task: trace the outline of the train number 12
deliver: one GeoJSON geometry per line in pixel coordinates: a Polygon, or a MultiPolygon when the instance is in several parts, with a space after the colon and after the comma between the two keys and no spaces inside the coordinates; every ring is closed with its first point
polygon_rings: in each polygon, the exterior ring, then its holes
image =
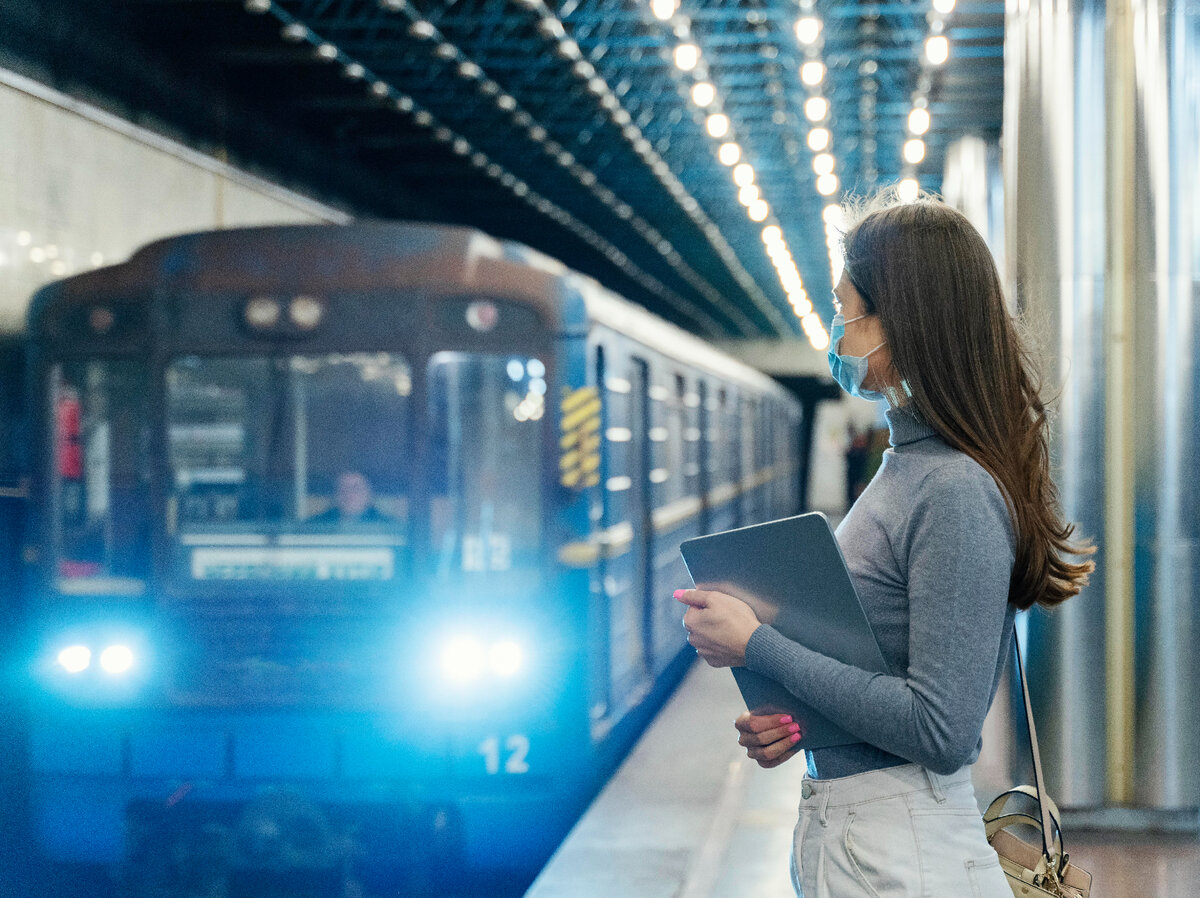
{"type": "Polygon", "coordinates": [[[502,759],[501,740],[497,737],[489,737],[479,744],[477,751],[484,757],[486,774],[493,775],[501,773],[501,763],[503,759],[503,772],[510,774],[523,774],[528,772],[530,768],[526,760],[530,746],[528,737],[522,734],[514,734],[505,739],[503,745],[506,754],[502,759]]]}

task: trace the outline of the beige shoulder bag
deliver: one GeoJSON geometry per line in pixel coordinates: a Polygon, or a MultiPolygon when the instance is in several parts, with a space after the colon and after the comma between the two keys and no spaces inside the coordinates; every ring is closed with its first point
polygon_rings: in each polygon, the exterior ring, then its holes
{"type": "Polygon", "coordinates": [[[1058,809],[1046,793],[1033,715],[1018,636],[1014,633],[1014,642],[1029,732],[1035,777],[1035,787],[1023,785],[1004,792],[991,802],[983,816],[988,841],[997,853],[1003,870],[1016,898],[1088,898],[1091,886],[1091,873],[1069,863],[1069,856],[1063,851],[1061,819],[1058,809]],[[1038,817],[1019,812],[1004,813],[1007,802],[1015,796],[1032,798],[1038,806],[1038,817]],[[1019,825],[1026,825],[1040,831],[1041,846],[1023,841],[1007,829],[1019,825]]]}

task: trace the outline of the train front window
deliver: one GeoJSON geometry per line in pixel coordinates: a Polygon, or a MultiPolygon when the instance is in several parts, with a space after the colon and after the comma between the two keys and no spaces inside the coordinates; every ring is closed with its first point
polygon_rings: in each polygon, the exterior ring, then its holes
{"type": "Polygon", "coordinates": [[[411,371],[407,362],[395,353],[356,353],[309,356],[242,358],[181,357],[167,369],[167,417],[170,470],[168,527],[176,541],[177,575],[190,580],[394,580],[407,566],[411,451],[409,425],[411,371]]]}
{"type": "Polygon", "coordinates": [[[542,537],[541,436],[546,397],[546,365],[537,358],[445,352],[434,356],[429,365],[429,414],[431,441],[429,460],[431,550],[435,576],[445,583],[466,577],[491,578],[489,582],[526,585],[524,575],[537,568],[542,537]]]}
{"type": "Polygon", "coordinates": [[[60,591],[72,593],[138,594],[144,591],[149,562],[149,429],[145,399],[148,377],[146,365],[128,360],[63,362],[53,368],[51,386],[53,433],[53,483],[57,586],[60,591]]]}

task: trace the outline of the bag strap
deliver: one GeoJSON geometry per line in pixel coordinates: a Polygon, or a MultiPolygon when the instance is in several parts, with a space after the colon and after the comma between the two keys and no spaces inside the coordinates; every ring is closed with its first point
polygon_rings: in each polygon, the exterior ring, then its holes
{"type": "Polygon", "coordinates": [[[1039,811],[1042,824],[1041,831],[1044,855],[1056,866],[1059,860],[1057,853],[1051,850],[1052,829],[1050,809],[1047,801],[1042,800],[1046,792],[1034,720],[1018,633],[1014,630],[1013,637],[1028,727],[1039,811]]]}

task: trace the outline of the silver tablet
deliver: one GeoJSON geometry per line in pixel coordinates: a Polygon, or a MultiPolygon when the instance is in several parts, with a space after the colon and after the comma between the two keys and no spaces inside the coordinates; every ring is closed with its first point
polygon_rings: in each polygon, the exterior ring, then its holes
{"type": "MultiPolygon", "coordinates": [[[[748,602],[760,619],[788,638],[815,651],[871,672],[889,672],[852,584],[839,547],[823,513],[815,512],[691,539],[681,543],[681,553],[696,588],[723,592],[748,602]]],[[[799,747],[811,749],[862,742],[810,708],[774,680],[743,668],[731,669],[749,709],[758,713],[789,713],[805,728],[799,747]]]]}

